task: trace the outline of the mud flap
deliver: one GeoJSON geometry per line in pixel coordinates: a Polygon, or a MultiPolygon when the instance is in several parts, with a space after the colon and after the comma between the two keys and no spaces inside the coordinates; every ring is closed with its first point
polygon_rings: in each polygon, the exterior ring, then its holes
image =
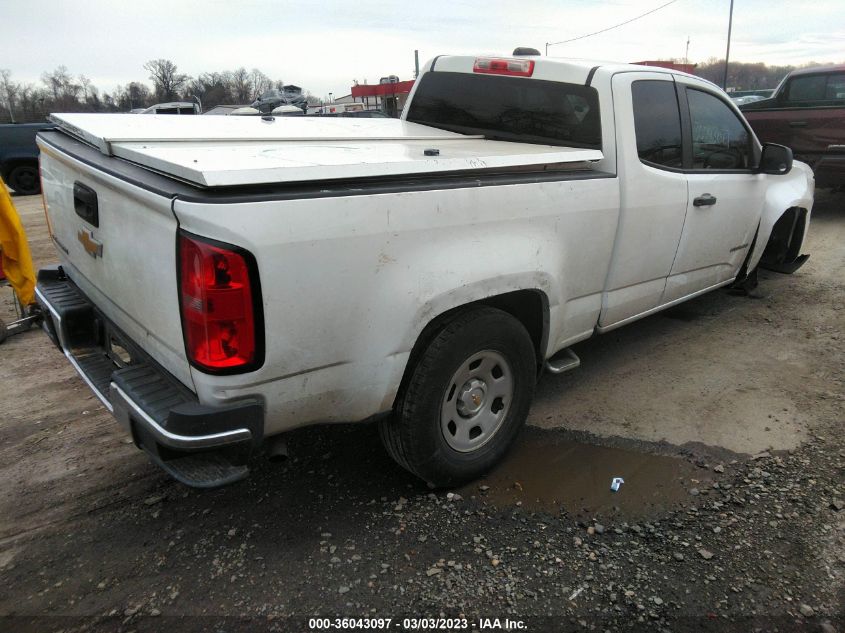
{"type": "Polygon", "coordinates": [[[754,292],[758,286],[758,267],[755,267],[751,272],[745,275],[742,279],[738,278],[728,289],[729,294],[758,298],[759,296],[754,292]]]}
{"type": "Polygon", "coordinates": [[[805,254],[797,257],[792,262],[775,264],[765,263],[761,263],[760,266],[765,269],[784,274],[791,274],[798,270],[809,258],[809,254],[805,254]]]}

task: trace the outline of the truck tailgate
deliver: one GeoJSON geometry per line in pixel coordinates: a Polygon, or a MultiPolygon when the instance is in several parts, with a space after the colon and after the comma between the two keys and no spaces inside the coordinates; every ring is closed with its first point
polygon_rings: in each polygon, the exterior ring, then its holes
{"type": "Polygon", "coordinates": [[[117,327],[183,384],[192,387],[189,365],[186,359],[181,327],[177,283],[176,241],[177,223],[171,209],[171,200],[104,173],[64,153],[48,141],[52,131],[37,138],[41,153],[41,170],[49,228],[65,272],[81,290],[117,327]]]}

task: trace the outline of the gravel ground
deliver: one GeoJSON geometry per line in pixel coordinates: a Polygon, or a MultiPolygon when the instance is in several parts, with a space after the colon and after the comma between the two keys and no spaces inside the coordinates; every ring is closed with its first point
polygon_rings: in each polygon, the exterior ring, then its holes
{"type": "MultiPolygon", "coordinates": [[[[392,630],[402,630],[403,617],[467,617],[467,630],[490,630],[480,618],[521,621],[525,630],[772,631],[845,631],[845,440],[842,435],[845,303],[845,196],[819,192],[805,267],[791,277],[764,273],[756,300],[717,292],[578,346],[585,366],[568,376],[543,378],[527,428],[508,460],[484,479],[457,491],[431,491],[389,461],[371,425],[345,425],[298,430],[289,437],[290,459],[279,464],[260,457],[249,480],[221,490],[197,492],[171,481],[137,452],[47,339],[36,331],[12,338],[0,350],[0,631],[308,631],[310,617],[394,617],[392,630]],[[608,490],[612,476],[626,479],[618,494],[608,490]]],[[[39,264],[53,260],[38,199],[17,198],[39,264]]],[[[0,290],[0,312],[8,319],[11,298],[0,290]]]]}

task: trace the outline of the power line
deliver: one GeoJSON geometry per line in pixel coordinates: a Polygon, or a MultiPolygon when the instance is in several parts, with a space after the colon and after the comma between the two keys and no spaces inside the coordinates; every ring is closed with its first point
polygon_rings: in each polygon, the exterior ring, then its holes
{"type": "Polygon", "coordinates": [[[609,31],[638,20],[677,2],[679,0],[670,0],[670,1],[649,11],[630,19],[609,27],[594,32],[558,42],[546,43],[546,53],[548,56],[548,46],[557,45],[571,42],[589,37],[609,31]]]}

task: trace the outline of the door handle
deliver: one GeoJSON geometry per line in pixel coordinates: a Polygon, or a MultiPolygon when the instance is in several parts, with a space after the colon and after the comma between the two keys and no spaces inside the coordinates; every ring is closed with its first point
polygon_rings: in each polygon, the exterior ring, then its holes
{"type": "Polygon", "coordinates": [[[807,125],[807,121],[791,121],[787,124],[791,127],[806,127],[807,125]]]}
{"type": "Polygon", "coordinates": [[[714,205],[717,202],[717,198],[708,193],[706,193],[701,196],[697,197],[693,200],[693,204],[695,207],[710,206],[714,205]]]}

